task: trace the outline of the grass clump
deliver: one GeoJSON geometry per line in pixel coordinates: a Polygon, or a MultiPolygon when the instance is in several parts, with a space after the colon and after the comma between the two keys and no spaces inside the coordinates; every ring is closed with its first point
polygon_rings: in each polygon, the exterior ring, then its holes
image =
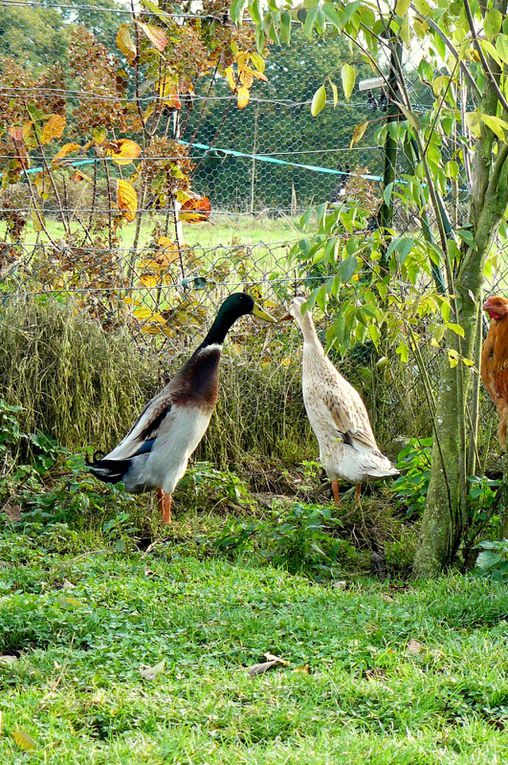
{"type": "Polygon", "coordinates": [[[20,405],[23,409],[23,425],[26,432],[43,431],[68,448],[79,448],[91,444],[105,449],[124,435],[148,398],[157,391],[159,368],[154,355],[140,354],[131,338],[124,332],[106,333],[94,322],[75,313],[71,304],[61,304],[54,300],[40,303],[34,299],[8,300],[0,312],[0,396],[12,405],[20,405]]]}

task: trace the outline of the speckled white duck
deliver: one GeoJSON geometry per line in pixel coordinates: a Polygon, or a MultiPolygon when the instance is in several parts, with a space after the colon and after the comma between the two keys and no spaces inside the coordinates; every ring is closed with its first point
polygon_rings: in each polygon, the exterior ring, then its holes
{"type": "Polygon", "coordinates": [[[357,485],[355,495],[359,500],[361,484],[367,481],[398,475],[398,471],[378,449],[366,408],[359,394],[352,386],[335,368],[326,355],[317,335],[311,313],[302,309],[306,298],[296,297],[291,304],[289,312],[299,325],[304,339],[302,381],[303,397],[308,418],[319,443],[321,462],[332,484],[335,503],[339,502],[339,478],[357,485]]]}
{"type": "Polygon", "coordinates": [[[244,293],[235,293],[227,298],[221,306],[207,335],[191,357],[162,391],[150,401],[125,437],[113,450],[103,457],[88,463],[88,469],[100,480],[107,483],[124,482],[127,491],[135,494],[157,489],[164,523],[169,523],[171,518],[172,493],[185,472],[189,459],[207,430],[218,396],[218,376],[222,345],[229,329],[237,319],[246,314],[253,314],[267,321],[276,320],[259,307],[249,295],[244,293]]]}

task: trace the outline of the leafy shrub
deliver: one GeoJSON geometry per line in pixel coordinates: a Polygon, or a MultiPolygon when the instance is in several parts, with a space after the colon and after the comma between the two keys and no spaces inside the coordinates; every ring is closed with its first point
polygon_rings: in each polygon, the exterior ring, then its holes
{"type": "Polygon", "coordinates": [[[184,504],[187,510],[208,511],[224,508],[240,511],[246,509],[252,510],[255,503],[245,482],[234,473],[228,470],[217,470],[208,462],[198,462],[189,466],[175,493],[176,502],[184,504]]]}
{"type": "Polygon", "coordinates": [[[0,399],[0,456],[3,462],[4,477],[0,487],[0,506],[3,510],[5,522],[10,522],[20,529],[27,529],[39,533],[49,526],[57,526],[72,536],[69,524],[82,529],[92,525],[101,530],[104,541],[113,543],[118,550],[127,549],[135,537],[136,529],[132,515],[136,500],[117,486],[99,484],[92,476],[86,473],[83,456],[73,454],[46,435],[38,433],[24,433],[19,420],[23,413],[21,407],[8,405],[0,399]],[[19,459],[19,454],[28,451],[22,446],[25,441],[30,443],[31,460],[24,462],[19,459]]]}
{"type": "Polygon", "coordinates": [[[338,536],[343,531],[342,524],[332,508],[298,502],[282,509],[280,503],[273,501],[271,514],[266,518],[246,521],[234,520],[228,522],[222,531],[213,541],[213,548],[216,552],[232,557],[252,556],[260,562],[268,562],[275,566],[285,568],[291,573],[300,573],[319,582],[336,578],[346,571],[370,571],[370,553],[357,550],[351,542],[338,536]]]}
{"type": "Polygon", "coordinates": [[[477,568],[484,574],[498,580],[508,580],[508,539],[504,539],[497,541],[483,541],[477,546],[483,551],[479,553],[476,563],[477,568]]]}
{"type": "Polygon", "coordinates": [[[399,452],[397,460],[397,467],[401,472],[400,477],[395,480],[392,485],[397,497],[403,502],[408,517],[419,517],[423,511],[427,495],[430,473],[432,442],[432,438],[418,439],[410,439],[408,444],[399,452]]]}

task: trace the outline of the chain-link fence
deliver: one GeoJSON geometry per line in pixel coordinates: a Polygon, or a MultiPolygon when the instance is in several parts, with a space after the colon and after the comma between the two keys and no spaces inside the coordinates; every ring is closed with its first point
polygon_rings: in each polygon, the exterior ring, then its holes
{"type": "MultiPolygon", "coordinates": [[[[0,195],[1,266],[5,293],[70,294],[106,325],[127,317],[132,327],[166,340],[174,336],[178,317],[186,316],[185,331],[194,332],[229,291],[262,287],[264,300],[280,302],[299,287],[298,277],[288,264],[288,250],[297,237],[296,218],[310,205],[341,200],[348,179],[365,176],[376,187],[381,177],[383,156],[373,142],[374,129],[383,122],[386,105],[370,92],[327,108],[317,120],[311,116],[311,98],[325,77],[339,70],[345,51],[336,41],[312,44],[296,32],[292,46],[269,46],[263,77],[250,84],[249,103],[241,110],[225,76],[214,73],[199,77],[183,92],[168,94],[160,84],[149,90],[150,67],[134,71],[123,91],[117,83],[125,74],[113,65],[111,55],[123,64],[110,29],[131,18],[124,8],[109,2],[105,7],[74,4],[76,16],[89,11],[96,37],[73,30],[69,46],[69,77],[43,53],[38,67],[27,67],[19,56],[3,61],[4,77],[0,88],[5,134],[0,153],[3,190],[0,195]],[[136,190],[136,210],[122,219],[117,183],[127,179],[136,190]],[[132,163],[114,160],[127,136],[143,148],[132,163]],[[67,119],[64,135],[55,127],[56,140],[44,139],[44,127],[50,114],[67,119]],[[361,146],[350,147],[354,125],[369,122],[361,146]],[[134,125],[136,110],[144,113],[144,132],[134,125]],[[149,124],[149,110],[160,106],[156,124],[149,124]],[[179,192],[191,208],[182,215],[179,192]],[[199,211],[200,199],[212,208],[199,211]],[[37,126],[29,137],[28,123],[37,126]],[[88,68],[87,57],[98,60],[88,68]]],[[[3,0],[0,7],[5,15],[37,8],[40,23],[49,35],[55,12],[70,18],[67,4],[38,5],[30,2],[3,0]]],[[[183,12],[173,16],[176,24],[187,31],[199,57],[197,25],[211,16],[183,12]]],[[[225,16],[219,16],[221,29],[230,26],[225,16]]]]}

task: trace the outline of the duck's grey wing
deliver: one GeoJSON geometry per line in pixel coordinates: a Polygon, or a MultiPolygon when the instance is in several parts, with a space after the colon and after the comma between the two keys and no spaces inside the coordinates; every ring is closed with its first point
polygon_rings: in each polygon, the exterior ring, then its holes
{"type": "Polygon", "coordinates": [[[111,452],[104,457],[105,460],[125,460],[151,451],[163,423],[170,413],[173,405],[171,393],[167,388],[149,402],[126,436],[111,452]]]}

